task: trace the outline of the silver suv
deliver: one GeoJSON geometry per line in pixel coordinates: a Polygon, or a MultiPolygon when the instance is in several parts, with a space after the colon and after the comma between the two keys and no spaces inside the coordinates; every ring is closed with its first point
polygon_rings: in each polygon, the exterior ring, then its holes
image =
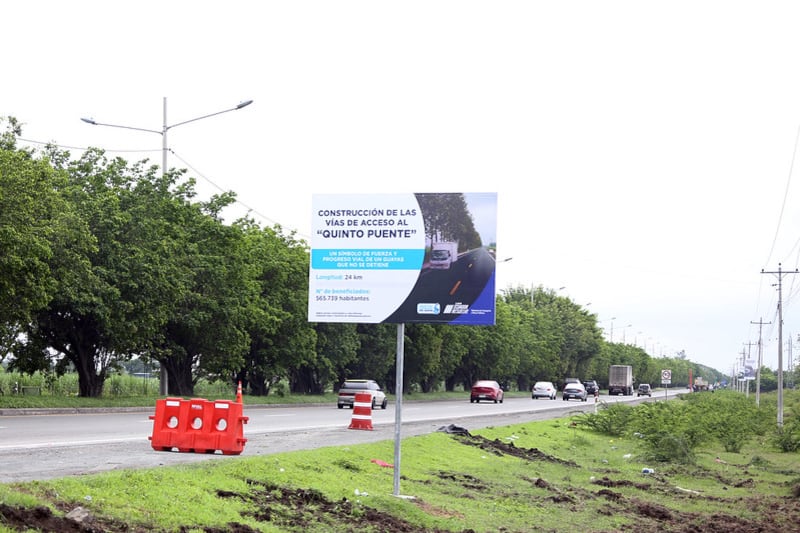
{"type": "Polygon", "coordinates": [[[641,384],[638,386],[637,393],[637,397],[645,395],[649,397],[651,397],[652,393],[651,385],[647,384],[641,384]]]}
{"type": "Polygon", "coordinates": [[[351,379],[343,382],[338,393],[337,406],[340,410],[346,406],[352,409],[354,402],[356,393],[369,393],[372,399],[371,401],[372,409],[376,409],[379,405],[381,409],[387,409],[387,399],[385,394],[375,380],[351,379]]]}

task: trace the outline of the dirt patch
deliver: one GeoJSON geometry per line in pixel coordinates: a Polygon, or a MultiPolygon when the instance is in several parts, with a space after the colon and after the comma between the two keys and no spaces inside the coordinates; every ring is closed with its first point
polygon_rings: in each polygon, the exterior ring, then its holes
{"type": "Polygon", "coordinates": [[[518,448],[511,442],[507,443],[498,439],[490,440],[482,436],[464,435],[460,435],[453,437],[460,442],[467,445],[475,446],[487,452],[497,455],[508,455],[529,461],[546,461],[559,464],[565,466],[576,467],[580,466],[574,462],[563,460],[545,453],[536,448],[518,448]]]}
{"type": "Polygon", "coordinates": [[[650,484],[644,483],[638,483],[626,480],[612,480],[607,477],[602,478],[593,480],[592,483],[605,487],[634,487],[641,490],[648,490],[651,488],[650,484]]]}
{"type": "Polygon", "coordinates": [[[55,516],[50,508],[39,506],[30,508],[16,507],[0,504],[0,523],[9,528],[19,531],[27,531],[32,530],[44,533],[144,533],[149,530],[133,528],[128,525],[99,520],[77,508],[66,517],[55,516]]]}
{"type": "Polygon", "coordinates": [[[307,528],[315,529],[329,527],[333,530],[345,532],[355,532],[367,530],[394,533],[415,532],[419,528],[404,520],[345,498],[337,501],[330,500],[317,490],[290,489],[269,483],[255,480],[247,480],[254,489],[246,495],[220,491],[217,495],[224,498],[234,497],[248,502],[253,510],[249,511],[249,515],[261,522],[269,522],[276,526],[301,531],[307,528]]]}

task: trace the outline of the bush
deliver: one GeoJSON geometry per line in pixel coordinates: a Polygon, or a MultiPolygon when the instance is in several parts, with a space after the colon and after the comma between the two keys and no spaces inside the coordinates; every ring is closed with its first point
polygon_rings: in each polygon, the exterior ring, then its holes
{"type": "Polygon", "coordinates": [[[644,453],[644,458],[648,460],[662,462],[670,462],[687,465],[694,464],[696,459],[692,446],[685,440],[684,436],[670,434],[665,432],[655,436],[648,444],[644,453]]]}
{"type": "Polygon", "coordinates": [[[674,402],[648,402],[639,405],[634,411],[628,426],[628,434],[633,437],[637,437],[644,448],[644,454],[648,459],[658,461],[673,461],[691,465],[694,461],[693,450],[709,438],[707,431],[686,403],[681,401],[674,402]]]}
{"type": "Polygon", "coordinates": [[[597,413],[582,412],[574,417],[573,421],[576,425],[585,427],[605,435],[614,436],[620,436],[626,433],[628,426],[628,422],[634,409],[631,405],[619,403],[608,404],[603,402],[599,407],[597,413]]]}
{"type": "Polygon", "coordinates": [[[784,419],[784,425],[776,428],[771,439],[772,443],[779,449],[784,452],[795,452],[800,451],[800,408],[793,406],[789,416],[784,419]]]}
{"type": "Polygon", "coordinates": [[[752,438],[757,435],[765,435],[770,427],[771,421],[775,415],[774,409],[764,406],[760,407],[756,406],[754,399],[732,391],[720,391],[712,395],[708,394],[690,394],[686,399],[686,403],[693,415],[708,432],[709,436],[719,441],[728,452],[739,453],[744,445],[752,438]]]}
{"type": "MultiPolygon", "coordinates": [[[[767,434],[775,411],[769,407],[757,407],[752,399],[732,391],[720,391],[714,394],[691,394],[683,396],[681,401],[663,402],[647,402],[634,407],[623,404],[603,405],[596,415],[588,413],[575,417],[575,423],[601,433],[614,436],[628,435],[638,439],[644,449],[643,455],[650,460],[678,462],[689,465],[695,461],[694,450],[713,439],[719,441],[728,452],[739,453],[744,445],[754,436],[767,434]]],[[[800,416],[794,416],[776,437],[776,441],[781,449],[800,448],[800,416]]]]}

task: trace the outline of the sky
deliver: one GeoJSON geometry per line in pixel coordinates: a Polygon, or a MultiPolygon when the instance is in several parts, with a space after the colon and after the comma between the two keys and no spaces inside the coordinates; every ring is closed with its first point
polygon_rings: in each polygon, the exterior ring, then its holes
{"type": "Polygon", "coordinates": [[[800,262],[800,186],[795,179],[800,113],[800,3],[792,1],[414,1],[187,2],[11,0],[0,5],[4,51],[0,113],[22,121],[24,145],[55,142],[77,156],[88,146],[103,148],[111,156],[160,164],[165,108],[169,167],[186,168],[197,180],[199,198],[231,189],[239,201],[224,214],[231,220],[246,213],[265,225],[277,224],[309,241],[313,193],[497,192],[497,288],[548,287],[594,313],[608,340],[638,345],[654,356],[673,356],[682,350],[690,360],[728,373],[762,353],[763,364],[773,369],[800,361],[800,274],[792,274],[800,262]],[[81,117],[153,132],[86,124],[81,117]],[[193,121],[252,99],[248,107],[193,121]],[[783,327],[778,328],[778,301],[782,302],[783,327]]]}

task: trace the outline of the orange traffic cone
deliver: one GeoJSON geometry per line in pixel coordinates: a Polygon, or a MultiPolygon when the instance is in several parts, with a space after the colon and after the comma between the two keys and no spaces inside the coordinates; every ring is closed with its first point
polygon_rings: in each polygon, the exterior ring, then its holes
{"type": "Polygon", "coordinates": [[[236,396],[236,402],[238,403],[242,403],[242,385],[240,380],[238,384],[236,396]]]}
{"type": "Polygon", "coordinates": [[[368,393],[362,393],[360,392],[355,395],[353,407],[353,413],[351,422],[349,429],[373,430],[371,411],[372,396],[368,393]]]}

